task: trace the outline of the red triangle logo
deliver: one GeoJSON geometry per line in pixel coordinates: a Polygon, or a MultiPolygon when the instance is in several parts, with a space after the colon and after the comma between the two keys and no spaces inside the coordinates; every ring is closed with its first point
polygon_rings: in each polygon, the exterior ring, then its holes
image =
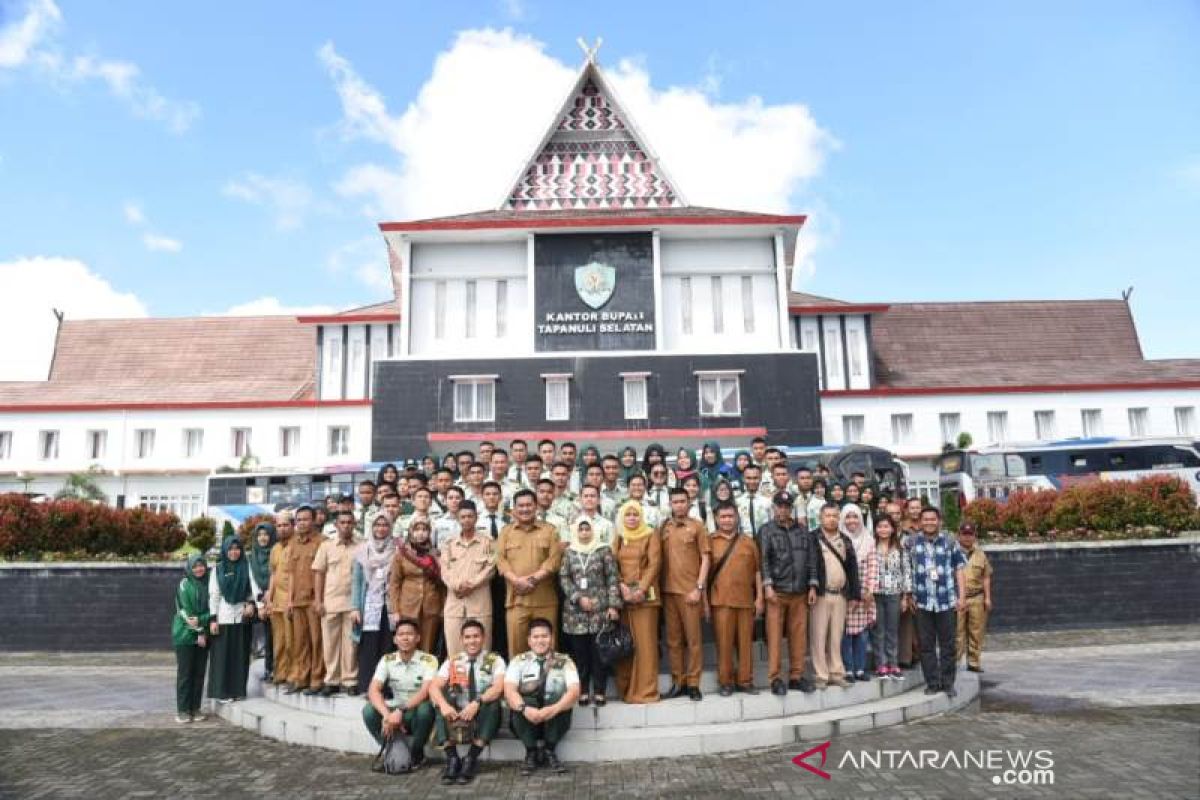
{"type": "Polygon", "coordinates": [[[828,751],[832,741],[827,741],[812,748],[805,752],[793,757],[792,763],[826,780],[831,780],[831,775],[820,768],[807,763],[806,759],[818,753],[820,754],[820,767],[824,767],[826,763],[828,751]]]}

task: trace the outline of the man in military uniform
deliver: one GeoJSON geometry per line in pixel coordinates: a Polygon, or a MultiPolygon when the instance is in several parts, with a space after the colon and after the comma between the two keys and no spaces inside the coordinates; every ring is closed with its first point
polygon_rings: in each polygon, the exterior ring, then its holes
{"type": "Polygon", "coordinates": [[[808,631],[809,608],[815,604],[817,595],[816,542],[804,524],[798,522],[792,513],[797,499],[782,491],[773,500],[774,518],[760,528],[762,582],[766,603],[766,631],[768,647],[768,679],[772,693],[781,696],[789,689],[810,692],[814,691],[812,684],[804,678],[808,631]],[[788,640],[789,658],[788,680],[785,684],[782,669],[782,646],[785,632],[788,640]]]}
{"type": "Polygon", "coordinates": [[[670,515],[669,502],[666,508],[661,508],[649,502],[647,495],[647,482],[644,475],[638,473],[629,477],[627,484],[628,500],[636,501],[641,505],[645,522],[652,527],[657,529],[670,515]]]}
{"type": "Polygon", "coordinates": [[[283,582],[288,588],[283,606],[289,627],[291,647],[288,660],[291,666],[290,681],[287,693],[293,694],[303,689],[306,694],[315,695],[321,690],[324,676],[324,664],[322,654],[321,619],[315,607],[315,580],[312,565],[322,538],[313,532],[313,509],[306,505],[298,508],[294,514],[295,532],[288,548],[283,570],[284,576],[283,582]]]}
{"type": "Polygon", "coordinates": [[[811,469],[805,466],[801,466],[795,471],[794,514],[797,521],[807,528],[814,528],[818,525],[808,525],[808,509],[815,496],[814,485],[814,478],[811,469]]]}
{"type": "Polygon", "coordinates": [[[495,572],[496,542],[486,530],[479,530],[475,505],[465,500],[459,509],[460,534],[444,544],[439,557],[441,578],[447,589],[444,611],[444,630],[448,653],[453,654],[462,649],[458,633],[464,621],[471,620],[483,625],[483,639],[481,646],[490,648],[493,625],[493,599],[491,585],[495,572]]]}
{"type": "MultiPolygon", "coordinates": [[[[364,723],[373,738],[382,746],[385,739],[411,732],[411,767],[414,771],[425,762],[424,748],[434,725],[435,713],[429,698],[430,685],[438,670],[437,659],[432,655],[418,650],[419,632],[418,622],[410,618],[401,618],[396,624],[394,639],[397,650],[387,654],[379,661],[368,690],[368,698],[362,713],[364,723]],[[384,693],[385,686],[391,689],[391,699],[385,699],[384,693]]],[[[381,771],[383,766],[379,765],[372,768],[381,771]]]]}
{"type": "Polygon", "coordinates": [[[510,505],[510,501],[504,494],[500,485],[490,480],[484,483],[482,491],[482,503],[476,502],[480,523],[490,523],[493,519],[496,523],[494,535],[489,526],[489,534],[494,539],[498,538],[499,530],[507,520],[507,509],[510,505]]]}
{"type": "Polygon", "coordinates": [[[519,652],[527,641],[530,621],[535,618],[550,619],[556,626],[558,617],[558,594],[556,576],[560,567],[562,555],[557,532],[551,525],[536,521],[536,502],[533,492],[522,490],[514,498],[514,522],[502,529],[497,545],[499,574],[507,581],[506,616],[509,655],[519,652]]]}
{"type": "Polygon", "coordinates": [[[484,480],[484,489],[488,483],[496,483],[501,492],[504,503],[509,504],[514,493],[522,487],[519,480],[509,479],[509,460],[507,452],[502,449],[495,449],[492,454],[489,464],[490,469],[484,480]]]}
{"type": "Polygon", "coordinates": [[[355,533],[355,519],[352,513],[341,511],[337,516],[335,523],[338,533],[337,539],[322,541],[312,562],[315,590],[314,607],[321,620],[324,672],[324,685],[321,692],[326,698],[343,690],[352,695],[358,694],[357,683],[358,674],[357,647],[353,634],[353,621],[352,580],[355,551],[359,545],[355,533]]]}
{"type": "Polygon", "coordinates": [[[616,509],[620,507],[626,499],[627,487],[620,481],[621,461],[616,455],[608,454],[603,457],[601,463],[603,477],[600,489],[602,497],[606,504],[610,504],[613,510],[612,515],[616,514],[616,509]]]}
{"type": "Polygon", "coordinates": [[[524,474],[530,455],[527,442],[523,439],[512,439],[509,446],[509,451],[511,462],[508,469],[508,479],[522,484],[523,488],[533,488],[524,485],[524,474]]]}
{"type": "Polygon", "coordinates": [[[795,485],[790,481],[786,461],[778,461],[771,467],[769,472],[764,473],[764,486],[760,487],[760,492],[770,500],[780,492],[787,492],[795,496],[795,485]]]}
{"type": "Polygon", "coordinates": [[[381,506],[377,498],[377,487],[373,480],[367,479],[359,483],[357,489],[359,502],[358,507],[354,510],[355,524],[355,530],[360,537],[369,535],[374,516],[381,512],[381,506]]]}
{"type": "Polygon", "coordinates": [[[551,468],[551,478],[554,482],[555,496],[550,508],[558,515],[569,522],[574,519],[579,510],[577,494],[569,488],[572,474],[572,468],[564,462],[558,462],[551,468]]]}
{"type": "Polygon", "coordinates": [[[527,640],[529,650],[513,658],[505,672],[504,695],[509,708],[514,732],[525,746],[526,754],[521,770],[521,775],[530,775],[541,765],[557,773],[567,772],[566,768],[557,757],[556,747],[570,729],[572,710],[580,694],[580,683],[575,663],[566,655],[552,651],[554,623],[541,617],[529,620],[527,640]]]}
{"type": "Polygon", "coordinates": [[[560,531],[560,541],[569,542],[571,538],[570,528],[585,520],[590,523],[596,539],[602,544],[611,546],[613,544],[614,526],[600,511],[601,497],[600,490],[589,484],[582,487],[579,498],[580,502],[580,511],[571,522],[560,531]]]}
{"type": "Polygon", "coordinates": [[[671,516],[661,526],[664,609],[668,657],[672,676],[672,686],[661,698],[667,700],[687,694],[691,700],[701,701],[700,681],[703,657],[701,625],[702,607],[701,602],[709,570],[711,548],[709,536],[701,523],[688,515],[689,501],[687,492],[681,488],[671,490],[671,516]]]}
{"type": "Polygon", "coordinates": [[[758,532],[773,517],[772,500],[760,493],[762,471],[757,465],[751,464],[743,471],[744,491],[738,495],[735,502],[738,513],[740,531],[758,540],[758,532]]]}
{"type": "MultiPolygon", "coordinates": [[[[544,470],[550,470],[556,461],[556,447],[554,441],[547,439],[542,439],[537,446],[537,455],[541,458],[544,470]]],[[[550,477],[544,474],[540,477],[550,477]]]]}
{"type": "Polygon", "coordinates": [[[534,488],[537,505],[536,519],[540,522],[544,522],[553,526],[558,533],[561,542],[567,536],[565,532],[569,521],[564,517],[554,510],[553,504],[555,499],[555,484],[549,479],[543,478],[536,481],[534,488]]]}
{"type": "Polygon", "coordinates": [[[469,783],[477,774],[479,756],[497,734],[500,722],[500,699],[504,689],[505,660],[496,653],[488,651],[484,646],[485,632],[481,621],[468,619],[461,624],[456,639],[461,641],[462,650],[452,650],[430,685],[430,697],[437,711],[435,729],[437,746],[445,750],[447,761],[441,780],[444,785],[469,783]],[[470,744],[465,758],[460,758],[458,748],[459,744],[470,744]]]}
{"type": "Polygon", "coordinates": [[[767,441],[764,437],[758,436],[751,440],[751,458],[753,463],[766,473],[768,466],[766,458],[768,449],[768,445],[767,441]]]}
{"type": "Polygon", "coordinates": [[[705,596],[705,617],[712,620],[717,647],[719,692],[723,696],[730,696],[735,690],[749,694],[759,694],[753,683],[752,641],[755,618],[763,614],[764,606],[760,556],[758,546],[752,538],[738,535],[736,510],[732,504],[725,503],[716,508],[716,530],[711,537],[712,565],[707,579],[708,591],[705,596]],[[736,667],[734,656],[735,648],[737,652],[736,667]]]}
{"type": "Polygon", "coordinates": [[[975,528],[969,523],[962,523],[958,533],[958,543],[967,560],[963,573],[965,585],[965,595],[964,608],[957,614],[956,653],[958,658],[966,657],[968,671],[982,672],[981,657],[988,615],[992,607],[991,585],[992,567],[986,555],[978,544],[975,528]]]}
{"type": "Polygon", "coordinates": [[[272,682],[277,685],[288,683],[291,672],[290,653],[291,649],[290,630],[285,612],[290,580],[284,568],[287,557],[287,550],[293,535],[293,513],[285,509],[275,515],[275,524],[278,538],[269,555],[270,581],[264,611],[270,618],[271,625],[273,656],[272,682]]]}
{"type": "Polygon", "coordinates": [[[417,519],[423,519],[432,526],[433,522],[440,514],[434,516],[432,503],[433,499],[432,491],[426,487],[418,487],[413,493],[413,510],[410,514],[401,516],[395,523],[393,527],[393,536],[401,540],[406,540],[410,526],[417,519]]]}
{"type": "Polygon", "coordinates": [[[521,474],[517,476],[521,487],[534,490],[538,482],[543,479],[549,479],[548,473],[540,456],[535,454],[531,454],[524,464],[521,474]]]}
{"type": "Polygon", "coordinates": [[[453,485],[446,491],[446,512],[433,521],[431,532],[431,542],[435,551],[440,551],[446,542],[458,535],[459,531],[458,512],[465,496],[464,489],[453,485]]]}

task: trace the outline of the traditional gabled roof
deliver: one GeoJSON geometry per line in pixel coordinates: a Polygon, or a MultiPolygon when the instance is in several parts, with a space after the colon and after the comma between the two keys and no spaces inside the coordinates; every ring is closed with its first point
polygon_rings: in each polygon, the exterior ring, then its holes
{"type": "Polygon", "coordinates": [[[620,105],[590,53],[571,91],[499,207],[519,211],[662,208],[687,205],[681,193],[626,111],[620,105]]]}

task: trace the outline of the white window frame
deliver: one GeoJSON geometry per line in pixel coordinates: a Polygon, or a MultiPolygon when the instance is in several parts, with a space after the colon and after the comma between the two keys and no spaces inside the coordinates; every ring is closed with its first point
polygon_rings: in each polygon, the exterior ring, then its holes
{"type": "Polygon", "coordinates": [[[1034,410],[1034,415],[1035,435],[1038,440],[1047,441],[1057,438],[1056,419],[1055,410],[1034,410]]]}
{"type": "Polygon", "coordinates": [[[740,281],[741,287],[741,298],[743,318],[743,329],[746,334],[753,334],[755,330],[755,313],[753,295],[753,276],[742,276],[740,281]]]}
{"type": "Polygon", "coordinates": [[[446,313],[448,288],[447,281],[443,280],[437,280],[434,284],[434,339],[442,339],[446,338],[446,313]]]}
{"type": "Polygon", "coordinates": [[[1150,428],[1149,409],[1146,407],[1132,407],[1128,409],[1128,418],[1130,433],[1131,437],[1145,437],[1150,435],[1150,428]]]}
{"type": "Polygon", "coordinates": [[[863,359],[860,351],[861,341],[861,332],[857,329],[847,328],[846,335],[847,358],[849,371],[849,377],[854,378],[863,376],[863,359]]]}
{"type": "Polygon", "coordinates": [[[349,454],[350,448],[350,430],[349,426],[343,425],[330,425],[327,430],[327,452],[329,456],[345,456],[349,454]]]}
{"type": "Polygon", "coordinates": [[[87,448],[88,460],[93,461],[98,461],[105,458],[106,454],[107,440],[107,430],[101,429],[92,429],[87,431],[87,448]]]}
{"type": "Polygon", "coordinates": [[[629,420],[643,420],[648,419],[648,382],[649,372],[619,373],[623,383],[623,401],[624,419],[629,420]],[[631,390],[637,386],[641,387],[640,406],[636,396],[631,398],[631,390]]]}
{"type": "Polygon", "coordinates": [[[710,278],[713,315],[713,329],[715,334],[721,334],[725,333],[724,316],[723,282],[721,275],[715,275],[710,278]]]}
{"type": "Polygon", "coordinates": [[[48,429],[39,431],[38,446],[38,456],[40,461],[48,461],[57,460],[59,456],[60,435],[60,431],[55,429],[48,429]]]}
{"type": "Polygon", "coordinates": [[[570,421],[570,404],[571,400],[570,389],[571,374],[543,374],[545,399],[545,420],[550,421],[570,421]],[[555,401],[551,394],[560,390],[563,394],[561,401],[562,407],[559,411],[554,409],[555,401]]]}
{"type": "Polygon", "coordinates": [[[911,444],[913,440],[913,429],[914,415],[910,413],[891,414],[891,427],[893,444],[898,445],[904,445],[911,444]]]}
{"type": "Polygon", "coordinates": [[[1081,433],[1084,438],[1103,436],[1103,419],[1102,410],[1097,408],[1089,408],[1087,409],[1081,409],[1080,415],[1081,423],[1081,433]]]}
{"type": "Polygon", "coordinates": [[[505,279],[496,280],[495,286],[496,296],[496,335],[499,340],[507,337],[508,319],[508,281],[505,279]]]}
{"type": "Polygon", "coordinates": [[[154,429],[138,429],[134,431],[134,458],[140,460],[148,459],[153,457],[154,446],[156,437],[154,429]]]}
{"type": "Polygon", "coordinates": [[[693,320],[693,301],[692,280],[690,276],[685,276],[680,279],[680,298],[681,330],[684,335],[691,335],[694,329],[693,320]]]}
{"type": "Polygon", "coordinates": [[[281,458],[295,458],[298,454],[300,447],[300,443],[301,431],[300,426],[280,426],[279,453],[281,458]]]}
{"type": "Polygon", "coordinates": [[[495,387],[498,376],[494,375],[458,375],[449,377],[453,385],[452,398],[452,418],[455,423],[495,422],[496,403],[495,398],[495,387]],[[490,415],[480,414],[479,396],[483,391],[481,386],[488,386],[487,393],[490,393],[490,415]],[[470,414],[460,415],[460,397],[463,391],[470,391],[470,414]]]}
{"type": "Polygon", "coordinates": [[[1195,417],[1195,406],[1179,406],[1174,409],[1176,431],[1177,435],[1184,436],[1190,436],[1194,435],[1196,430],[1195,417]]]}
{"type": "Polygon", "coordinates": [[[13,432],[8,430],[0,431],[0,460],[7,460],[11,458],[12,440],[13,432]]]}
{"type": "Polygon", "coordinates": [[[466,280],[464,289],[465,295],[465,338],[475,338],[477,329],[476,318],[478,311],[478,305],[477,301],[478,291],[478,282],[475,280],[466,280]]]}
{"type": "Polygon", "coordinates": [[[987,411],[988,435],[991,442],[999,443],[1008,441],[1008,412],[1004,410],[987,411]]]}
{"type": "Polygon", "coordinates": [[[952,444],[956,444],[959,435],[962,431],[961,416],[961,412],[943,412],[939,414],[939,431],[943,442],[948,442],[952,444]]]}
{"type": "Polygon", "coordinates": [[[253,452],[252,443],[252,427],[236,426],[231,428],[231,456],[239,459],[251,456],[253,452]],[[239,449],[239,436],[241,439],[241,446],[239,449]]]}
{"type": "Polygon", "coordinates": [[[183,439],[183,458],[190,459],[201,457],[203,453],[204,439],[204,428],[187,428],[182,431],[183,439]],[[192,448],[193,439],[195,443],[195,449],[192,448]]]}
{"type": "Polygon", "coordinates": [[[705,417],[736,418],[742,416],[742,409],[740,391],[740,377],[743,370],[730,370],[728,371],[698,371],[694,373],[697,377],[698,403],[699,417],[705,417]],[[734,387],[733,400],[735,408],[731,409],[705,409],[703,385],[707,382],[715,382],[715,397],[719,400],[725,396],[725,389],[731,381],[734,387]]]}
{"type": "Polygon", "coordinates": [[[854,444],[861,443],[865,437],[865,415],[857,414],[859,415],[842,415],[842,432],[844,444],[854,444]],[[852,432],[855,427],[857,427],[857,433],[852,432]]]}

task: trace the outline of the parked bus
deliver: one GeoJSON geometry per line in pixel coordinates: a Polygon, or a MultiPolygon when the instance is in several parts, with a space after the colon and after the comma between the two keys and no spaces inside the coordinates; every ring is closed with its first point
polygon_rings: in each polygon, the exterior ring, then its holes
{"type": "Polygon", "coordinates": [[[334,494],[353,494],[359,481],[367,479],[375,480],[384,462],[345,465],[337,465],[299,472],[214,473],[207,478],[206,493],[207,515],[215,519],[219,527],[227,519],[236,526],[252,515],[272,513],[281,508],[323,502],[326,496],[334,494]]]}
{"type": "Polygon", "coordinates": [[[1011,493],[1018,491],[1062,488],[1077,483],[1099,480],[1132,480],[1151,475],[1174,475],[1185,481],[1200,495],[1200,442],[1182,437],[1134,439],[1103,437],[987,447],[976,450],[951,450],[938,457],[939,491],[956,496],[960,505],[978,498],[1006,499],[1011,493]]]}

